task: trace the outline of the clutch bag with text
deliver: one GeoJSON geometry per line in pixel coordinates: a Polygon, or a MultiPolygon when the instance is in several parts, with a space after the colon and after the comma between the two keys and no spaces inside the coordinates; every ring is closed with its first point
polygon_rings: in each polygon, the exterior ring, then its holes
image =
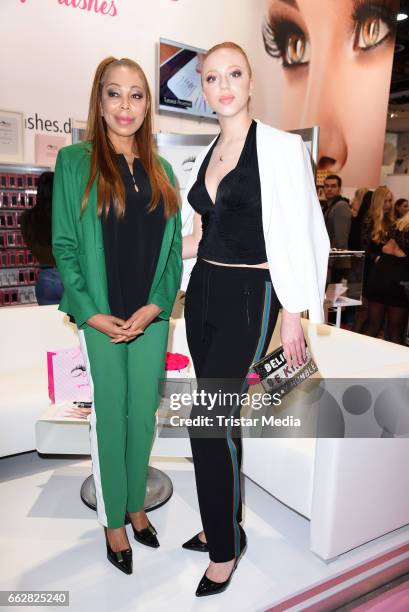
{"type": "Polygon", "coordinates": [[[280,391],[282,395],[286,394],[305,380],[318,371],[317,365],[312,358],[308,348],[306,345],[306,361],[301,365],[290,368],[287,363],[284,353],[284,348],[281,346],[275,350],[256,362],[252,364],[249,372],[248,381],[251,384],[257,384],[260,382],[266,391],[271,392],[280,391]]]}

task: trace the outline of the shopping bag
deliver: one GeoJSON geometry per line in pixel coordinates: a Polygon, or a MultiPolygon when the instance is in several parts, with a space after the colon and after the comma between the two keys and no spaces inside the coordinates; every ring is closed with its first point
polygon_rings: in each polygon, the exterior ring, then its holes
{"type": "Polygon", "coordinates": [[[47,352],[48,386],[48,393],[50,400],[54,403],[81,401],[92,401],[92,397],[84,359],[80,346],[73,348],[60,350],[53,352],[47,352]]]}

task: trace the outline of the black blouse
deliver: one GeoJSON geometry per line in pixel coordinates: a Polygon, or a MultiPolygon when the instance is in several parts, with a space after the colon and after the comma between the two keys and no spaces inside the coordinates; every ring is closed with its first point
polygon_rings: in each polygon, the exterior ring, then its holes
{"type": "Polygon", "coordinates": [[[213,151],[219,139],[220,135],[208,152],[199,170],[197,178],[188,195],[188,199],[193,208],[201,215],[203,234],[198,249],[198,257],[221,263],[254,265],[267,262],[267,258],[262,223],[261,194],[256,142],[256,133],[257,123],[253,120],[248,132],[237,166],[228,173],[219,183],[214,204],[210,197],[205,184],[205,174],[213,151]]]}
{"type": "Polygon", "coordinates": [[[135,157],[133,167],[133,179],[125,157],[120,153],[117,158],[125,188],[125,216],[119,219],[115,215],[112,205],[107,216],[101,215],[108,287],[108,297],[111,314],[127,320],[139,307],[146,305],[157,264],[161,247],[165,225],[164,208],[162,198],[154,211],[148,212],[151,195],[150,181],[139,159],[135,157]],[[139,190],[135,189],[134,179],[139,190]]]}

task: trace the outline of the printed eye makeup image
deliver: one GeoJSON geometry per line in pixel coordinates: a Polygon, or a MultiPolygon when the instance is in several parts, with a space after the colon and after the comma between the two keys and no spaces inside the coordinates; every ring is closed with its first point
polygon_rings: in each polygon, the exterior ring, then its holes
{"type": "Polygon", "coordinates": [[[399,0],[291,0],[266,0],[266,11],[262,29],[264,47],[267,54],[281,65],[283,83],[279,128],[289,130],[320,126],[320,136],[318,169],[340,174],[345,185],[353,187],[361,185],[376,186],[379,182],[383,153],[392,64],[393,58],[399,0]]]}

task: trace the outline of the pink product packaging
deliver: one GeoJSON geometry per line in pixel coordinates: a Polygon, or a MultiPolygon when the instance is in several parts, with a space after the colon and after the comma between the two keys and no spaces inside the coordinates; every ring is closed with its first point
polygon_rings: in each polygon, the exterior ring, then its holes
{"type": "Polygon", "coordinates": [[[75,348],[59,350],[54,352],[47,352],[48,386],[48,392],[50,400],[54,403],[81,401],[87,402],[92,401],[91,391],[86,370],[84,358],[80,346],[75,348]]]}
{"type": "Polygon", "coordinates": [[[26,176],[23,174],[18,174],[17,177],[17,187],[21,189],[26,187],[26,176]]]}
{"type": "Polygon", "coordinates": [[[0,210],[0,228],[13,228],[17,227],[17,218],[16,213],[11,212],[7,211],[8,212],[1,212],[0,210]]]}
{"type": "Polygon", "coordinates": [[[17,289],[9,290],[11,289],[0,289],[0,304],[5,306],[17,304],[19,300],[18,291],[17,289]]]}

